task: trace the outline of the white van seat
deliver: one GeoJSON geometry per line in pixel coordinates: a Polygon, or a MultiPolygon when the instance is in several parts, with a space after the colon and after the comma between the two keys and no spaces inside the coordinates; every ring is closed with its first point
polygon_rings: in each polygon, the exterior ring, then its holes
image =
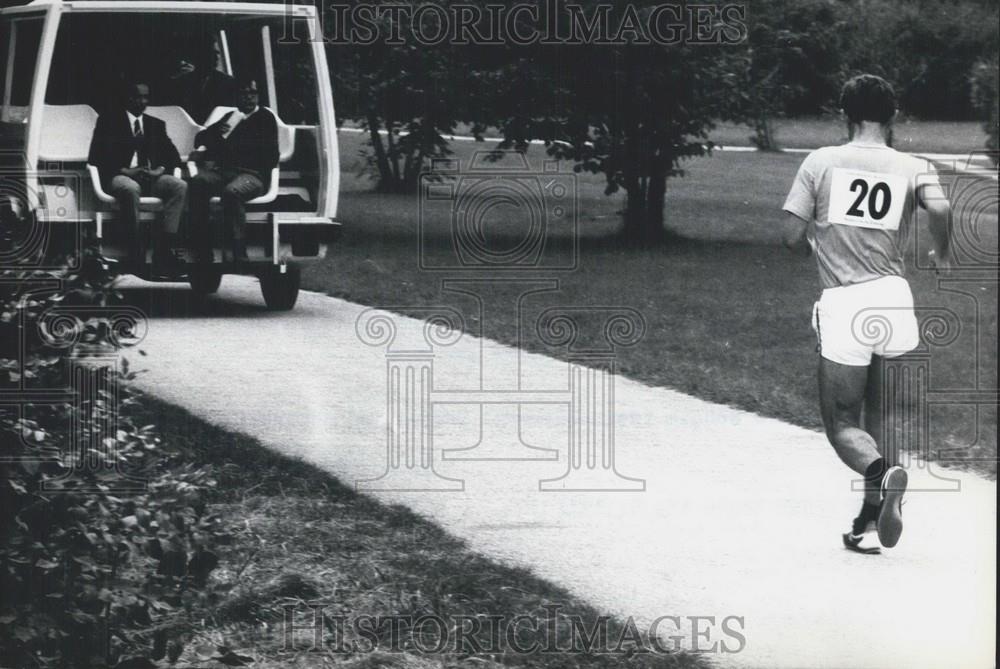
{"type": "Polygon", "coordinates": [[[89,105],[83,104],[73,105],[45,105],[43,112],[41,140],[39,155],[40,160],[51,162],[87,162],[90,144],[98,116],[97,112],[89,105]]]}
{"type": "Polygon", "coordinates": [[[163,121],[166,127],[166,133],[178,150],[182,161],[186,161],[189,153],[194,149],[194,138],[203,128],[194,121],[182,107],[172,105],[170,106],[148,106],[145,113],[163,121]]]}
{"type": "MultiPolygon", "coordinates": [[[[98,200],[106,204],[116,205],[117,202],[115,198],[104,191],[101,182],[98,168],[88,163],[87,168],[91,181],[94,192],[98,200]]],[[[144,210],[157,208],[163,204],[159,198],[151,196],[140,196],[140,205],[144,210]]],[[[173,174],[178,179],[183,176],[180,167],[174,169],[173,174]]]]}

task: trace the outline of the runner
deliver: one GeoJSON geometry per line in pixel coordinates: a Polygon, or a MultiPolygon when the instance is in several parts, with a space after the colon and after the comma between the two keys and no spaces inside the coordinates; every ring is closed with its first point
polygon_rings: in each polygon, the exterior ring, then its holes
{"type": "Polygon", "coordinates": [[[940,272],[948,267],[950,207],[928,162],[896,151],[888,145],[897,101],[891,85],[880,77],[865,74],[850,79],[842,89],[840,103],[847,120],[850,141],[845,145],[820,148],[808,155],[800,167],[783,208],[787,213],[786,245],[815,253],[823,292],[812,313],[820,350],[819,379],[821,412],[828,439],[843,462],[865,479],[864,498],[860,513],[843,539],[846,548],[863,553],[879,553],[881,547],[895,547],[902,531],[901,505],[907,482],[907,472],[897,464],[896,454],[885,451],[883,406],[892,407],[892,402],[883,403],[883,358],[900,356],[920,345],[910,286],[904,278],[904,249],[915,218],[915,203],[927,211],[935,248],[931,255],[940,272]]]}

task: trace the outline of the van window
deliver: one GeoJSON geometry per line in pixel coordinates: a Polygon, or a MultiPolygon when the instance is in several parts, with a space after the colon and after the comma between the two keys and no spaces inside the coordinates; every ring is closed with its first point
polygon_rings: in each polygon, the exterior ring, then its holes
{"type": "Polygon", "coordinates": [[[283,32],[282,18],[238,14],[216,15],[171,12],[66,14],[61,18],[45,100],[52,105],[88,104],[99,113],[121,106],[123,84],[136,78],[151,86],[151,105],[181,106],[196,123],[203,123],[215,106],[236,106],[234,77],[253,76],[257,81],[262,105],[272,107],[285,123],[313,125],[318,123],[317,99],[318,93],[311,43],[281,44],[277,41],[283,32]]]}
{"type": "MultiPolygon", "coordinates": [[[[275,22],[269,24],[269,36],[274,65],[276,96],[278,103],[277,113],[286,123],[304,125],[319,125],[316,74],[311,50],[313,44],[306,39],[288,43],[280,42],[285,28],[275,22]]],[[[305,25],[300,29],[296,26],[296,31],[292,35],[309,35],[305,25]]],[[[306,19],[294,19],[292,21],[305,23],[306,19]]]]}
{"type": "Polygon", "coordinates": [[[2,121],[7,122],[21,122],[27,117],[42,31],[43,17],[20,18],[6,18],[0,21],[0,72],[2,72],[2,121]]]}

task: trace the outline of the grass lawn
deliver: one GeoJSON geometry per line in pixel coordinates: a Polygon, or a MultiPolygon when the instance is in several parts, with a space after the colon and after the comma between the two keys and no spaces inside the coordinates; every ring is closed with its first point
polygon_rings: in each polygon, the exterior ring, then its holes
{"type": "MultiPolygon", "coordinates": [[[[722,153],[686,164],[688,176],[668,183],[667,226],[685,238],[667,246],[639,249],[620,245],[615,238],[623,196],[604,197],[601,180],[589,175],[578,178],[579,263],[575,271],[541,273],[560,280],[558,292],[534,296],[525,303],[528,318],[550,306],[626,305],[640,311],[648,326],[641,345],[619,352],[619,369],[624,375],[811,428],[821,427],[817,407],[815,338],[809,324],[811,308],[820,291],[813,259],[792,255],[779,245],[780,206],[802,157],[794,154],[722,153]]],[[[305,287],[371,305],[452,305],[465,313],[472,333],[559,357],[567,351],[549,348],[532,333],[519,333],[513,312],[495,319],[487,333],[477,331],[475,306],[468,298],[441,290],[442,273],[421,270],[417,263],[420,214],[416,197],[373,195],[368,181],[358,175],[362,142],[357,134],[341,133],[343,180],[339,218],[345,222],[344,236],[325,262],[312,266],[304,275],[305,287]]],[[[951,343],[931,347],[931,391],[997,388],[997,287],[995,271],[980,272],[943,290],[929,270],[914,270],[910,276],[918,306],[944,312],[961,331],[951,343]]],[[[996,471],[996,408],[956,404],[934,408],[930,418],[931,457],[949,466],[970,467],[992,476],[996,471]]],[[[967,210],[959,222],[965,244],[997,258],[996,183],[987,184],[986,209],[976,211],[977,228],[971,230],[967,210]]],[[[452,248],[449,218],[438,210],[424,219],[430,259],[449,256],[452,248]]],[[[553,233],[556,253],[566,253],[575,234],[570,225],[553,233]]],[[[455,141],[456,157],[466,160],[484,145],[455,141]]],[[[489,289],[499,300],[517,297],[498,284],[489,289]]],[[[537,168],[544,156],[541,147],[531,147],[528,157],[537,168]]],[[[516,232],[520,219],[489,219],[516,232]]],[[[926,231],[914,236],[926,251],[926,231]]]]}
{"type": "MultiPolygon", "coordinates": [[[[502,566],[469,551],[462,542],[401,506],[388,506],[354,491],[319,469],[271,451],[252,439],[219,429],[174,406],[147,397],[129,410],[136,424],[155,424],[167,448],[183,462],[212,465],[218,485],[208,511],[219,516],[232,542],[220,548],[220,566],[211,575],[218,598],[208,606],[166,616],[186,643],[175,650],[183,666],[222,666],[198,658],[211,656],[218,645],[250,658],[258,669],[341,667],[348,669],[456,669],[460,668],[699,669],[710,666],[703,656],[682,652],[616,652],[626,622],[603,617],[612,653],[582,647],[571,651],[572,627],[579,622],[587,632],[600,628],[599,613],[564,591],[521,570],[502,566]],[[460,616],[508,621],[511,630],[516,616],[528,617],[515,629],[517,648],[530,649],[533,643],[550,651],[518,652],[502,634],[495,644],[484,622],[482,633],[473,633],[471,621],[465,628],[479,646],[462,644],[454,628],[443,634],[435,624],[413,624],[425,616],[433,616],[449,625],[462,624],[460,616]],[[322,605],[321,643],[315,645],[314,610],[309,604],[322,605]],[[364,616],[382,617],[383,623],[364,623],[367,637],[351,631],[364,616]],[[435,648],[443,638],[445,652],[420,652],[435,648]],[[395,616],[396,631],[391,633],[390,616],[395,616]],[[355,643],[358,652],[346,652],[355,643]]],[[[639,631],[645,648],[651,648],[646,633],[639,631]]]]}
{"type": "MultiPolygon", "coordinates": [[[[965,154],[984,150],[986,136],[981,123],[972,121],[920,121],[901,118],[894,125],[894,144],[900,151],[916,152],[965,154]]],[[[783,119],[776,121],[776,139],[780,147],[794,149],[810,149],[825,145],[847,142],[846,128],[837,116],[826,117],[783,119]]],[[[709,139],[723,146],[754,146],[750,139],[754,133],[749,126],[725,122],[718,122],[716,128],[709,133],[709,139]]],[[[469,127],[460,124],[456,129],[456,135],[469,135],[469,127]]],[[[499,136],[494,128],[484,134],[488,137],[499,136]]],[[[350,127],[354,124],[344,124],[350,127]]]]}
{"type": "MultiPolygon", "coordinates": [[[[894,125],[894,146],[901,151],[916,152],[965,154],[984,150],[986,136],[980,122],[920,121],[899,119],[894,125]]],[[[825,118],[805,118],[780,120],[776,124],[776,140],[781,148],[813,148],[847,141],[847,130],[837,117],[825,118]]],[[[754,134],[749,127],[721,122],[710,135],[711,139],[719,144],[733,146],[752,146],[750,138],[754,134]]]]}

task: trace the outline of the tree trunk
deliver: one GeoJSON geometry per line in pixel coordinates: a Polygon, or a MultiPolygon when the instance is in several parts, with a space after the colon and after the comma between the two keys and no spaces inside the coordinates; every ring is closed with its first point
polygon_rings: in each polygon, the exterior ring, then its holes
{"type": "Polygon", "coordinates": [[[664,213],[666,182],[665,174],[636,179],[635,189],[627,190],[627,200],[622,237],[626,243],[645,245],[663,243],[668,237],[664,225],[664,213]]]}
{"type": "Polygon", "coordinates": [[[764,151],[774,151],[778,150],[774,132],[774,125],[773,120],[770,115],[764,112],[755,121],[754,126],[755,136],[753,140],[759,150],[764,151]]]}
{"type": "Polygon", "coordinates": [[[391,183],[392,177],[390,165],[379,132],[380,125],[377,116],[370,111],[367,117],[370,135],[370,140],[375,154],[376,164],[379,174],[379,190],[383,190],[391,183]]]}
{"type": "Polygon", "coordinates": [[[658,172],[649,178],[649,184],[647,190],[645,213],[645,224],[643,230],[646,242],[661,242],[665,240],[666,236],[664,225],[664,214],[666,183],[666,175],[658,172]]]}
{"type": "Polygon", "coordinates": [[[419,181],[420,175],[423,170],[425,156],[433,150],[435,135],[434,124],[425,119],[421,123],[419,130],[420,140],[415,146],[411,146],[405,162],[402,188],[409,193],[416,193],[419,187],[419,181]]]}
{"type": "Polygon", "coordinates": [[[399,165],[399,153],[397,148],[393,139],[393,133],[394,129],[393,124],[389,119],[386,123],[387,134],[388,160],[390,166],[391,182],[388,189],[394,192],[399,190],[400,182],[401,184],[399,165]]]}

